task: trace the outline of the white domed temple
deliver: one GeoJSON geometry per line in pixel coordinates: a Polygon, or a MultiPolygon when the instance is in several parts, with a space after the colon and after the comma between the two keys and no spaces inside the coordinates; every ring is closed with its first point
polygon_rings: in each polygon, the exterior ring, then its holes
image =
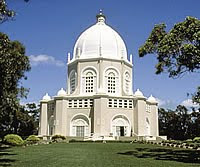
{"type": "Polygon", "coordinates": [[[67,87],[66,92],[63,88],[59,90],[56,96],[50,97],[47,93],[40,102],[41,108],[39,131],[39,136],[51,136],[57,134],[75,137],[82,137],[85,139],[103,138],[101,139],[115,139],[121,136],[128,137],[132,137],[133,136],[144,139],[151,139],[155,140],[159,135],[158,128],[158,109],[156,99],[152,96],[146,98],[138,88],[134,94],[132,90],[133,84],[132,67],[132,55],[130,55],[130,62],[127,58],[127,51],[125,43],[119,34],[109,26],[106,23],[106,18],[101,12],[97,16],[97,22],[82,33],[79,37],[75,44],[73,53],[73,57],[70,61],[70,54],[68,54],[68,74],[67,87]]]}

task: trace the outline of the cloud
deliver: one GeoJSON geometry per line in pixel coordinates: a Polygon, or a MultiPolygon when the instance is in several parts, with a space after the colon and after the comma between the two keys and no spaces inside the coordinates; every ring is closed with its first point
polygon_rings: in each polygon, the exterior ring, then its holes
{"type": "Polygon", "coordinates": [[[174,110],[176,108],[177,104],[170,100],[164,100],[157,98],[156,99],[158,102],[158,106],[162,108],[170,109],[174,110]]]}
{"type": "Polygon", "coordinates": [[[200,106],[197,104],[192,102],[192,99],[187,99],[185,100],[180,104],[183,105],[188,108],[195,107],[193,108],[200,106]]]}
{"type": "Polygon", "coordinates": [[[159,107],[165,105],[166,103],[167,102],[158,98],[156,98],[156,99],[158,103],[158,105],[159,107]]]}
{"type": "Polygon", "coordinates": [[[30,55],[29,58],[30,61],[33,66],[36,66],[40,64],[50,64],[61,67],[65,65],[64,64],[62,61],[58,60],[57,60],[53,57],[52,56],[44,55],[40,54],[42,55],[30,55]]]}

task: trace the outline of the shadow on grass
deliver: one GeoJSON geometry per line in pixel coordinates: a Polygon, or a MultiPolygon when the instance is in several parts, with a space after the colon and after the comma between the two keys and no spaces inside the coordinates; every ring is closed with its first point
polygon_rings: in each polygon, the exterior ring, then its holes
{"type": "Polygon", "coordinates": [[[11,157],[8,158],[7,156],[12,156],[17,154],[15,154],[11,153],[11,150],[9,150],[9,147],[1,147],[0,145],[0,166],[11,166],[11,163],[15,162],[17,160],[11,159],[9,158],[11,157]]]}
{"type": "Polygon", "coordinates": [[[151,148],[136,148],[135,150],[131,151],[124,152],[120,152],[117,154],[132,156],[139,158],[152,158],[156,160],[165,160],[182,162],[187,163],[200,163],[200,151],[198,150],[175,149],[161,148],[149,149],[151,148]]]}

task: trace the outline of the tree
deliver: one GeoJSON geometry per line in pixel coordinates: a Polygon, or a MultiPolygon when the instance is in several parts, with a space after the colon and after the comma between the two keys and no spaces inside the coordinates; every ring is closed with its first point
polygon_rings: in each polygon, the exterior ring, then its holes
{"type": "Polygon", "coordinates": [[[162,108],[158,110],[159,116],[159,129],[160,135],[165,135],[170,139],[176,139],[177,127],[178,116],[177,115],[174,111],[170,110],[166,110],[162,108]]]}
{"type": "MultiPolygon", "coordinates": [[[[0,23],[2,23],[9,20],[10,19],[11,19],[16,15],[15,11],[8,9],[7,3],[6,0],[0,0],[0,23]]],[[[27,2],[30,0],[25,0],[23,1],[27,2]]]]}
{"type": "Polygon", "coordinates": [[[16,13],[12,10],[8,9],[7,4],[5,0],[0,0],[0,23],[2,23],[6,21],[11,18],[13,18],[13,17],[15,14],[16,13]]]}
{"type": "MultiPolygon", "coordinates": [[[[142,57],[148,54],[153,54],[157,56],[158,62],[156,66],[156,74],[160,74],[166,71],[169,75],[169,77],[175,78],[187,72],[199,72],[200,68],[200,20],[196,18],[192,17],[186,17],[185,21],[175,24],[173,28],[168,32],[166,30],[166,24],[161,24],[155,25],[150,35],[144,44],[139,49],[139,56],[142,57]]],[[[200,104],[200,85],[195,94],[192,95],[193,102],[200,104]]]]}
{"type": "MultiPolygon", "coordinates": [[[[29,118],[29,115],[22,112],[22,109],[19,103],[20,97],[25,97],[27,93],[27,89],[20,85],[21,79],[26,79],[25,72],[30,70],[29,58],[25,54],[25,48],[20,42],[16,41],[11,41],[6,34],[0,32],[0,137],[1,137],[8,133],[14,133],[18,131],[18,123],[20,119],[18,118],[29,118]]],[[[15,16],[15,11],[8,9],[6,0],[0,0],[0,24],[11,19],[15,16]]],[[[28,2],[28,0],[23,1],[28,2]]],[[[20,122],[20,127],[22,124],[20,122]]],[[[26,128],[28,131],[27,127],[26,128]]]]}
{"type": "Polygon", "coordinates": [[[160,135],[167,135],[168,139],[183,140],[193,138],[199,134],[199,131],[198,131],[200,127],[199,123],[200,119],[200,115],[199,112],[195,112],[189,113],[186,107],[179,105],[176,109],[175,111],[171,110],[166,110],[162,108],[161,107],[158,111],[159,115],[159,127],[160,135]]]}
{"type": "Polygon", "coordinates": [[[34,132],[31,134],[38,134],[39,117],[40,111],[40,105],[38,105],[35,103],[28,103],[24,108],[25,113],[29,115],[33,121],[34,126],[32,130],[34,132]]]}
{"type": "Polygon", "coordinates": [[[38,106],[34,103],[29,103],[24,106],[20,106],[20,109],[13,114],[15,114],[14,118],[15,118],[13,121],[14,133],[19,135],[23,137],[24,138],[30,135],[37,134],[38,134],[39,115],[39,110],[38,106]]]}
{"type": "Polygon", "coordinates": [[[176,131],[179,133],[175,133],[175,139],[183,140],[192,138],[193,137],[191,131],[190,132],[192,124],[191,114],[189,114],[187,108],[184,106],[181,105],[177,106],[177,107],[175,111],[176,114],[178,119],[176,123],[176,131]]]}
{"type": "Polygon", "coordinates": [[[192,134],[192,138],[197,137],[195,136],[200,136],[200,108],[197,110],[193,109],[193,112],[191,114],[192,125],[190,129],[190,133],[192,134]]]}
{"type": "Polygon", "coordinates": [[[163,72],[168,72],[170,77],[176,77],[186,72],[192,72],[199,71],[200,67],[200,20],[196,18],[192,17],[186,17],[185,21],[175,24],[173,28],[168,32],[165,31],[166,25],[164,24],[159,24],[154,27],[149,37],[146,41],[144,45],[139,48],[139,56],[142,57],[148,54],[156,54],[158,62],[156,66],[156,74],[159,74],[163,72]]]}
{"type": "Polygon", "coordinates": [[[196,94],[193,94],[193,99],[192,97],[193,102],[194,102],[200,105],[200,86],[196,89],[198,90],[194,93],[196,94]]]}
{"type": "Polygon", "coordinates": [[[15,113],[20,110],[19,109],[20,107],[19,103],[19,99],[20,97],[24,97],[26,95],[27,91],[24,87],[20,85],[20,80],[22,79],[26,79],[25,72],[30,70],[30,66],[28,57],[25,54],[25,49],[23,45],[19,42],[17,41],[11,41],[6,34],[0,33],[0,134],[3,135],[9,132],[9,133],[14,132],[13,121],[15,118],[15,113]]]}

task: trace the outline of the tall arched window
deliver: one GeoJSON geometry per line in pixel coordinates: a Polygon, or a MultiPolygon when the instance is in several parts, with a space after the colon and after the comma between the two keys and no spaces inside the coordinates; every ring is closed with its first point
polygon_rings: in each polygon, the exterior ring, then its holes
{"type": "Polygon", "coordinates": [[[127,72],[125,72],[124,79],[124,91],[128,94],[129,94],[131,89],[130,90],[131,86],[131,81],[130,74],[127,72]]]}
{"type": "Polygon", "coordinates": [[[118,72],[114,69],[108,69],[105,74],[105,82],[106,80],[105,84],[107,92],[107,93],[112,94],[120,93],[119,92],[120,87],[119,84],[119,76],[118,72]]]}
{"type": "Polygon", "coordinates": [[[108,75],[108,79],[107,80],[108,84],[107,87],[108,85],[107,91],[108,89],[108,93],[116,93],[116,75],[112,72],[111,71],[108,75]]]}
{"type": "Polygon", "coordinates": [[[95,77],[91,71],[87,72],[87,73],[85,77],[85,90],[86,94],[88,92],[91,93],[89,92],[94,92],[94,77],[95,77]]]}
{"type": "Polygon", "coordinates": [[[83,93],[92,93],[96,92],[97,86],[96,87],[97,77],[96,73],[93,69],[89,68],[85,70],[84,70],[82,74],[82,89],[83,93]]]}
{"type": "Polygon", "coordinates": [[[69,78],[70,90],[70,94],[74,92],[76,87],[76,79],[77,81],[76,76],[76,72],[74,70],[70,72],[69,78]]]}

